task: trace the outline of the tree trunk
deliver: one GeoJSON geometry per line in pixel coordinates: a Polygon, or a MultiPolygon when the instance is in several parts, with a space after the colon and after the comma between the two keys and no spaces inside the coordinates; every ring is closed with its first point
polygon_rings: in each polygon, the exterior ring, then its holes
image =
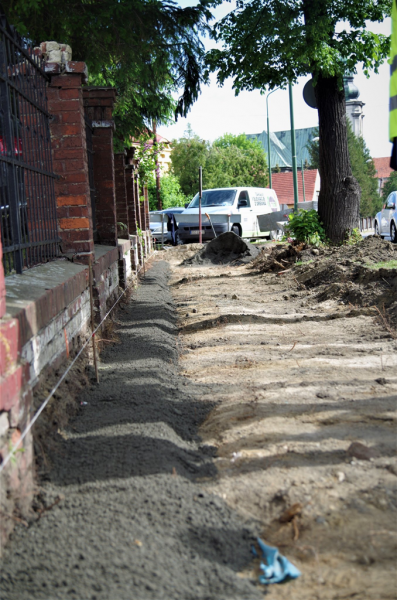
{"type": "Polygon", "coordinates": [[[333,244],[343,242],[347,234],[359,225],[359,211],[361,190],[357,181],[352,175],[348,149],[345,99],[343,89],[339,90],[337,77],[324,78],[320,75],[315,89],[318,109],[319,125],[319,169],[321,182],[318,209],[320,218],[324,225],[327,236],[333,244]]]}

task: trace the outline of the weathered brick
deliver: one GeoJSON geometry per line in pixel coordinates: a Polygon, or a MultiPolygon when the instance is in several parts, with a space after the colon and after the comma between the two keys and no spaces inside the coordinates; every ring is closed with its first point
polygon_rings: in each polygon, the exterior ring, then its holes
{"type": "Polygon", "coordinates": [[[88,211],[86,206],[74,206],[68,208],[70,218],[71,217],[87,217],[88,215],[88,211]]]}
{"type": "Polygon", "coordinates": [[[73,89],[60,89],[59,92],[59,98],[64,101],[70,100],[74,100],[79,102],[79,104],[82,104],[82,98],[81,91],[78,87],[73,89]]]}
{"type": "Polygon", "coordinates": [[[90,224],[88,218],[61,218],[59,224],[61,229],[65,230],[78,229],[89,229],[90,224]]]}
{"type": "Polygon", "coordinates": [[[86,74],[87,72],[87,67],[85,63],[84,62],[76,61],[68,61],[66,64],[66,71],[68,72],[86,74]]]}
{"type": "Polygon", "coordinates": [[[81,169],[80,172],[72,173],[67,173],[63,175],[62,176],[62,182],[64,183],[68,183],[72,184],[77,183],[81,183],[86,182],[88,174],[85,170],[81,169]]]}
{"type": "Polygon", "coordinates": [[[80,171],[84,169],[84,165],[83,161],[79,160],[69,160],[65,161],[65,167],[67,172],[75,172],[80,171]]]}
{"type": "Polygon", "coordinates": [[[53,150],[53,158],[56,160],[66,160],[73,159],[71,160],[77,159],[82,161],[86,161],[86,156],[84,152],[82,147],[74,149],[61,148],[53,150]]]}
{"type": "Polygon", "coordinates": [[[70,229],[72,230],[67,231],[66,234],[68,240],[72,243],[78,242],[82,242],[87,240],[87,236],[86,231],[82,229],[80,230],[70,229]]]}
{"type": "Polygon", "coordinates": [[[81,123],[77,123],[79,124],[71,125],[64,125],[63,128],[63,135],[66,136],[70,136],[81,135],[82,131],[82,128],[81,123]]]}
{"type": "Polygon", "coordinates": [[[62,100],[54,101],[49,103],[49,111],[53,114],[57,113],[70,112],[74,112],[78,113],[79,109],[79,101],[76,99],[70,99],[68,100],[62,100]]]}
{"type": "Polygon", "coordinates": [[[78,73],[73,74],[63,75],[56,75],[51,78],[51,86],[59,87],[63,89],[66,88],[81,88],[83,81],[83,75],[78,73]]]}
{"type": "Polygon", "coordinates": [[[18,322],[14,319],[0,319],[0,376],[4,375],[7,371],[11,369],[17,359],[18,353],[18,336],[19,338],[18,322]]]}
{"type": "Polygon", "coordinates": [[[87,204],[87,196],[83,195],[78,195],[76,196],[58,196],[57,199],[57,205],[58,207],[65,206],[70,206],[83,205],[87,204]]]}
{"type": "Polygon", "coordinates": [[[20,391],[21,387],[22,375],[22,366],[15,366],[4,376],[0,377],[0,410],[10,410],[14,403],[18,401],[20,391]]]}

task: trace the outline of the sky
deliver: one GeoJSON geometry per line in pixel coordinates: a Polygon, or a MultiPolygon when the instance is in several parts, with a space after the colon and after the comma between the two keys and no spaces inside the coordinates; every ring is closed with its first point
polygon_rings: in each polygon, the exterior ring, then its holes
{"type": "MultiPolygon", "coordinates": [[[[177,123],[167,127],[158,126],[158,133],[169,140],[183,136],[189,123],[198,136],[211,142],[226,133],[238,134],[243,133],[248,134],[259,133],[267,128],[266,115],[266,95],[261,95],[259,91],[242,92],[236,97],[232,88],[232,80],[227,81],[222,88],[217,86],[215,73],[213,74],[209,85],[203,87],[202,92],[186,118],[179,118],[177,123]]],[[[373,158],[391,156],[391,145],[388,139],[389,78],[390,68],[386,61],[379,69],[379,74],[372,73],[368,80],[360,68],[354,78],[354,82],[360,93],[359,99],[365,103],[363,129],[365,142],[373,158]]],[[[290,130],[290,118],[288,89],[275,91],[269,98],[269,111],[270,131],[290,130]]],[[[317,127],[318,123],[317,110],[307,106],[302,95],[304,85],[311,77],[299,78],[293,89],[293,95],[295,128],[317,127]]],[[[391,31],[391,19],[387,18],[383,23],[371,23],[369,28],[374,32],[389,35],[391,31]]],[[[232,9],[233,3],[225,3],[215,11],[218,19],[232,9]]],[[[207,39],[204,42],[207,50],[215,44],[207,39]]]]}

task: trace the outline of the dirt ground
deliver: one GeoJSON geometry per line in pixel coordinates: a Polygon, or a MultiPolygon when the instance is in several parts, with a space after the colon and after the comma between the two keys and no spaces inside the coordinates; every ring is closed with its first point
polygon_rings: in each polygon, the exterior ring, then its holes
{"type": "Polygon", "coordinates": [[[256,521],[263,539],[281,550],[302,572],[301,578],[282,586],[271,586],[269,597],[299,600],[348,598],[375,599],[397,598],[396,558],[397,540],[397,463],[396,459],[397,335],[390,318],[394,314],[397,298],[397,270],[370,271],[367,264],[397,258],[397,247],[374,237],[358,247],[330,251],[319,257],[305,253],[306,262],[287,271],[284,263],[274,272],[261,273],[267,254],[253,262],[255,266],[208,266],[189,269],[180,263],[180,253],[190,253],[188,248],[169,254],[173,270],[172,287],[178,310],[181,336],[185,352],[180,361],[184,376],[210,389],[201,397],[218,403],[199,430],[204,442],[216,447],[217,478],[209,480],[206,486],[246,519],[256,521]],[[328,293],[333,284],[338,293],[328,293]],[[377,302],[380,310],[371,307],[377,302]]]}
{"type": "Polygon", "coordinates": [[[93,383],[79,395],[80,411],[61,432],[61,440],[48,468],[41,473],[40,506],[27,527],[19,524],[4,555],[0,579],[1,600],[153,600],[251,600],[262,598],[305,600],[349,599],[376,600],[397,599],[396,559],[397,539],[397,462],[396,457],[397,341],[393,319],[397,290],[396,269],[372,270],[368,264],[397,258],[396,246],[375,239],[360,247],[330,254],[301,249],[301,266],[280,255],[286,248],[270,248],[248,264],[205,264],[192,260],[198,246],[182,246],[158,254],[137,293],[119,314],[116,323],[117,345],[108,345],[101,358],[99,387],[93,383]],[[249,549],[257,536],[280,549],[303,573],[298,580],[266,588],[257,582],[258,566],[249,549]],[[269,255],[276,256],[279,267],[269,269],[269,255]]]}

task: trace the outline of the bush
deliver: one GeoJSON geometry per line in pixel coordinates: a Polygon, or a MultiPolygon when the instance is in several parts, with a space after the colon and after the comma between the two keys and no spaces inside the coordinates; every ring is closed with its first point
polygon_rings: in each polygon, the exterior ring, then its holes
{"type": "Polygon", "coordinates": [[[319,219],[317,211],[313,210],[308,211],[304,210],[299,210],[299,212],[290,214],[288,224],[285,228],[285,234],[288,236],[293,237],[300,242],[305,242],[314,245],[318,245],[326,241],[325,229],[319,219]]]}
{"type": "MultiPolygon", "coordinates": [[[[160,193],[163,209],[174,207],[183,207],[188,200],[184,194],[182,193],[178,178],[174,174],[167,173],[160,178],[160,193]]],[[[153,210],[157,210],[157,201],[156,182],[153,174],[151,175],[148,182],[149,206],[151,211],[153,210]]]]}

